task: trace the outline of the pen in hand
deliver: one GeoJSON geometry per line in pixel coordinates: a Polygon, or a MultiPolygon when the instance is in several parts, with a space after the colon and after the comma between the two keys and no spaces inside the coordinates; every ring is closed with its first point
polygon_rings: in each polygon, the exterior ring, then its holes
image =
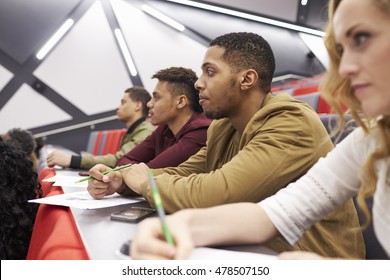
{"type": "MultiPolygon", "coordinates": [[[[132,164],[121,165],[123,166],[118,166],[113,169],[102,172],[103,175],[105,175],[109,173],[114,171],[118,171],[132,166],[134,164],[130,163],[132,164]]],[[[75,183],[79,183],[93,179],[92,175],[82,179],[75,182],[75,183]]]]}
{"type": "Polygon", "coordinates": [[[159,194],[157,186],[155,182],[153,173],[149,170],[148,172],[148,176],[150,184],[152,191],[153,198],[155,205],[155,207],[157,210],[161,223],[164,236],[168,244],[172,246],[174,245],[173,239],[168,228],[167,224],[165,220],[165,212],[163,207],[161,198],[159,194]]]}

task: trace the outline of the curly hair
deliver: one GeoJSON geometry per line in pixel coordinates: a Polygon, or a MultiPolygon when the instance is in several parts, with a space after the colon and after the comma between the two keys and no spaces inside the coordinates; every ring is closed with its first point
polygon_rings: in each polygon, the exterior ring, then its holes
{"type": "MultiPolygon", "coordinates": [[[[341,55],[335,38],[333,22],[334,15],[337,8],[342,0],[330,0],[328,14],[329,21],[324,42],[328,52],[330,61],[328,71],[321,82],[320,91],[325,100],[330,104],[333,110],[341,116],[344,116],[343,105],[347,106],[351,115],[354,119],[363,129],[367,134],[375,127],[379,132],[379,145],[375,151],[370,155],[364,166],[364,173],[361,178],[362,184],[357,197],[357,201],[359,206],[362,210],[366,218],[362,228],[367,228],[371,220],[371,215],[366,203],[366,198],[372,197],[376,189],[377,175],[375,166],[377,161],[390,156],[390,115],[384,116],[380,119],[376,120],[368,118],[362,111],[361,103],[355,96],[349,80],[340,76],[338,70],[341,60],[341,55]]],[[[388,16],[390,15],[390,0],[375,0],[373,1],[379,10],[388,16]]],[[[337,130],[340,131],[345,127],[346,123],[345,118],[341,117],[338,121],[337,130]]]]}
{"type": "Polygon", "coordinates": [[[209,47],[218,46],[225,49],[223,56],[225,60],[232,68],[236,72],[246,69],[253,69],[258,73],[260,82],[261,89],[267,94],[270,90],[275,68],[275,60],[273,52],[267,41],[261,36],[257,34],[248,32],[240,32],[236,33],[229,33],[218,37],[214,39],[209,43],[209,47]]]}
{"type": "Polygon", "coordinates": [[[26,153],[27,157],[33,162],[33,169],[36,173],[38,170],[38,159],[35,151],[37,146],[37,145],[32,133],[30,131],[19,128],[15,128],[8,130],[8,132],[7,133],[3,135],[3,140],[9,142],[10,142],[17,148],[22,151],[26,153]]]}
{"type": "Polygon", "coordinates": [[[169,68],[160,70],[153,75],[151,79],[156,78],[160,81],[164,81],[169,82],[173,94],[178,95],[184,94],[188,98],[189,102],[189,106],[191,110],[197,113],[203,112],[203,108],[199,105],[199,92],[194,85],[198,78],[195,72],[189,68],[177,67],[171,67],[169,68]]]}
{"type": "Polygon", "coordinates": [[[9,259],[13,260],[26,258],[32,232],[38,207],[38,204],[26,202],[29,200],[42,197],[41,187],[37,179],[38,177],[32,168],[32,162],[27,158],[25,153],[21,151],[9,142],[0,141],[0,168],[1,172],[0,181],[0,218],[1,222],[0,241],[0,255],[2,260],[9,259]]]}

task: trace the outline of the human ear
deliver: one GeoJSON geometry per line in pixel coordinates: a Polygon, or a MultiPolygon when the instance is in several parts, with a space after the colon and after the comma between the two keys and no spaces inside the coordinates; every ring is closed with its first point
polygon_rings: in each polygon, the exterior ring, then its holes
{"type": "Polygon", "coordinates": [[[180,95],[177,99],[177,106],[180,110],[180,108],[184,108],[186,105],[187,103],[188,105],[188,100],[186,96],[184,95],[180,95]]]}
{"type": "Polygon", "coordinates": [[[251,88],[257,83],[258,79],[258,74],[255,70],[251,69],[247,69],[249,70],[245,70],[242,74],[240,83],[241,85],[241,90],[247,90],[251,88]]]}

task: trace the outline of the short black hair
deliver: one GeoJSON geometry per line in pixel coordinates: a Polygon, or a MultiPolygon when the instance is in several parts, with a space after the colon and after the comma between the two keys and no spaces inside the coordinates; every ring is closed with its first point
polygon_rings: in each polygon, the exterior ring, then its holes
{"type": "Polygon", "coordinates": [[[275,60],[273,52],[268,42],[261,36],[257,34],[248,32],[237,32],[235,33],[229,33],[218,37],[214,39],[209,43],[209,47],[216,46],[224,48],[225,50],[223,57],[227,63],[231,66],[234,71],[240,71],[246,69],[254,69],[258,74],[262,90],[266,93],[270,91],[275,68],[275,60]]]}
{"type": "Polygon", "coordinates": [[[189,101],[189,106],[191,110],[197,113],[203,112],[203,108],[199,105],[199,92],[194,85],[198,78],[196,74],[192,69],[180,67],[171,67],[169,68],[160,70],[153,75],[152,78],[156,78],[160,81],[165,81],[170,83],[173,94],[178,95],[185,94],[189,101]]]}
{"type": "Polygon", "coordinates": [[[130,99],[136,102],[141,102],[142,104],[142,113],[145,118],[148,116],[148,112],[149,112],[147,105],[147,104],[151,99],[151,95],[145,88],[138,86],[133,86],[133,87],[126,89],[125,92],[129,94],[130,99]]]}

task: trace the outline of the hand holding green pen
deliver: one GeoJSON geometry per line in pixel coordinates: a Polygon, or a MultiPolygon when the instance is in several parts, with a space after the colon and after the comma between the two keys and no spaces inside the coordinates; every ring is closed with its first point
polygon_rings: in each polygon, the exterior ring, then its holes
{"type": "MultiPolygon", "coordinates": [[[[118,166],[113,169],[102,172],[103,175],[105,175],[109,173],[114,171],[118,171],[132,166],[134,164],[130,163],[132,164],[121,165],[123,166],[118,166]]],[[[86,177],[82,179],[75,182],[75,183],[79,183],[93,179],[93,177],[91,176],[87,176],[89,177],[86,177]]]]}
{"type": "Polygon", "coordinates": [[[147,174],[148,174],[148,176],[151,188],[156,210],[157,210],[161,223],[164,236],[168,244],[172,246],[174,245],[173,239],[166,222],[165,217],[165,212],[163,207],[161,198],[159,194],[158,190],[154,177],[153,173],[149,170],[147,174]]]}

